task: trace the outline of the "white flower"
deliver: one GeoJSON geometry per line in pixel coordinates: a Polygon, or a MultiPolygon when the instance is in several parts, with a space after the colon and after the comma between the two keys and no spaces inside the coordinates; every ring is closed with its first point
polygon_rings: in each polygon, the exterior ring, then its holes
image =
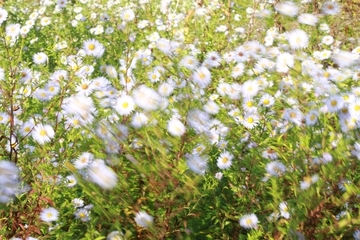
{"type": "Polygon", "coordinates": [[[160,95],[154,90],[150,88],[145,85],[141,85],[133,91],[132,95],[134,100],[136,104],[137,105],[147,111],[155,110],[160,107],[161,100],[162,100],[160,95]]]}
{"type": "Polygon", "coordinates": [[[334,15],[338,14],[341,10],[340,5],[339,7],[338,3],[331,1],[327,1],[329,2],[325,2],[322,6],[322,12],[325,14],[330,15],[334,15]]]}
{"type": "Polygon", "coordinates": [[[275,177],[281,176],[285,173],[286,169],[286,166],[280,162],[278,161],[272,161],[266,165],[266,169],[267,173],[271,175],[272,176],[277,176],[275,177]]]}
{"type": "Polygon", "coordinates": [[[45,125],[39,124],[35,126],[33,132],[32,131],[32,136],[36,142],[37,140],[37,142],[42,145],[43,144],[50,141],[55,135],[55,133],[53,129],[50,125],[45,125]]]}
{"type": "Polygon", "coordinates": [[[239,221],[241,227],[248,229],[257,229],[258,227],[258,220],[257,216],[253,213],[251,214],[247,214],[241,217],[239,221]]]}
{"type": "Polygon", "coordinates": [[[303,30],[297,29],[288,33],[287,34],[287,38],[292,49],[299,49],[306,48],[308,45],[308,38],[307,34],[303,30]]]}
{"type": "Polygon", "coordinates": [[[326,45],[330,45],[334,42],[334,38],[332,36],[328,35],[323,37],[321,42],[326,45]]]}
{"type": "Polygon", "coordinates": [[[50,207],[50,208],[43,209],[40,214],[40,219],[45,222],[50,222],[58,220],[59,212],[54,208],[50,207]]]}
{"type": "Polygon", "coordinates": [[[207,167],[207,158],[205,157],[200,156],[196,154],[193,154],[187,157],[187,166],[194,172],[201,175],[204,175],[206,171],[207,167]]]}
{"type": "Polygon", "coordinates": [[[286,202],[281,202],[279,206],[280,212],[280,214],[283,218],[288,219],[290,218],[290,215],[288,207],[286,202]]]}
{"type": "Polygon", "coordinates": [[[5,9],[1,8],[0,9],[0,24],[1,24],[7,19],[8,13],[5,9]]]}
{"type": "Polygon", "coordinates": [[[126,22],[128,22],[134,20],[135,16],[135,14],[133,10],[131,9],[127,9],[123,11],[121,15],[122,20],[126,22]]]}
{"type": "Polygon", "coordinates": [[[193,72],[192,79],[200,88],[206,88],[211,82],[211,75],[210,71],[205,67],[203,66],[198,68],[193,72]]]}
{"type": "Polygon", "coordinates": [[[137,212],[134,219],[137,225],[141,227],[146,228],[150,227],[153,223],[154,217],[153,217],[144,211],[137,212]]]}
{"type": "Polygon", "coordinates": [[[83,49],[87,55],[95,56],[96,58],[100,58],[104,54],[105,50],[104,46],[98,41],[94,39],[88,39],[90,40],[86,40],[83,44],[83,49]]]}
{"type": "Polygon", "coordinates": [[[175,136],[181,136],[185,133],[186,129],[185,125],[177,118],[176,117],[172,117],[169,121],[167,127],[168,132],[172,135],[175,136]]]}
{"type": "Polygon", "coordinates": [[[41,52],[37,53],[33,55],[33,59],[34,63],[39,65],[40,64],[46,64],[48,61],[48,57],[45,53],[41,52]]]}
{"type": "Polygon", "coordinates": [[[303,13],[298,16],[298,22],[304,24],[308,25],[315,26],[318,21],[318,19],[315,15],[311,14],[303,13]]]}
{"type": "Polygon", "coordinates": [[[217,160],[217,166],[221,169],[226,169],[230,168],[232,164],[232,160],[234,156],[231,153],[227,152],[223,152],[223,154],[222,152],[217,160]]]}
{"type": "Polygon", "coordinates": [[[116,174],[110,167],[106,166],[103,160],[94,160],[90,165],[88,169],[88,172],[90,179],[101,187],[105,189],[111,189],[115,187],[117,185],[118,179],[116,174]]]}
{"type": "Polygon", "coordinates": [[[293,17],[297,15],[299,10],[299,7],[292,2],[287,1],[287,2],[280,3],[275,5],[275,10],[281,14],[288,16],[293,17]]]}
{"type": "Polygon", "coordinates": [[[128,115],[133,111],[135,107],[135,103],[132,97],[128,95],[123,95],[119,97],[116,102],[114,108],[120,115],[128,115]]]}

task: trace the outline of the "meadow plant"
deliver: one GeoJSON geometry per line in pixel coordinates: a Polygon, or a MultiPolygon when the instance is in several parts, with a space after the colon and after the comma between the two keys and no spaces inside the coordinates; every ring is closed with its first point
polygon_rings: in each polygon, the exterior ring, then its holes
{"type": "Polygon", "coordinates": [[[1,150],[0,173],[0,239],[293,239],[360,239],[360,84],[360,25],[356,19],[360,10],[357,0],[309,1],[256,1],[88,0],[42,0],[36,1],[9,0],[0,2],[0,142],[1,150]]]}

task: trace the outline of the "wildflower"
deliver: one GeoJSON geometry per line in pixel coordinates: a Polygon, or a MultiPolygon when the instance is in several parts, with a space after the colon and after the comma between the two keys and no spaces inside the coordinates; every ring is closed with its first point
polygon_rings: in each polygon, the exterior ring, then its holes
{"type": "Polygon", "coordinates": [[[148,117],[143,113],[141,112],[137,112],[133,115],[131,125],[135,128],[139,128],[147,124],[148,120],[148,117]]]}
{"type": "Polygon", "coordinates": [[[77,181],[74,175],[70,175],[66,177],[67,186],[70,187],[72,187],[76,185],[77,183],[77,181]]]}
{"type": "Polygon", "coordinates": [[[176,117],[172,117],[168,122],[167,127],[168,132],[173,136],[181,136],[185,133],[186,129],[185,125],[176,117]]]}
{"type": "Polygon", "coordinates": [[[269,107],[273,106],[275,101],[274,97],[269,94],[264,94],[260,99],[259,103],[260,105],[265,107],[269,107]]]}
{"type": "Polygon", "coordinates": [[[317,182],[319,177],[316,174],[312,176],[308,176],[304,177],[303,181],[300,181],[300,187],[302,190],[306,190],[307,189],[313,184],[317,182]]]}
{"type": "Polygon", "coordinates": [[[253,113],[249,112],[251,113],[246,113],[241,121],[241,122],[246,128],[251,129],[255,127],[259,122],[259,116],[255,113],[253,113]]]}
{"type": "Polygon", "coordinates": [[[75,198],[71,201],[75,208],[79,208],[84,206],[84,201],[83,200],[78,198],[75,198]]]}
{"type": "Polygon", "coordinates": [[[186,56],[180,61],[180,65],[188,69],[193,70],[198,66],[199,62],[195,57],[188,55],[190,56],[186,56]]]}
{"type": "Polygon", "coordinates": [[[82,79],[80,83],[76,86],[75,91],[79,94],[81,94],[85,96],[88,96],[94,91],[95,87],[92,83],[92,81],[87,79],[82,79]]]}
{"type": "Polygon", "coordinates": [[[76,218],[81,220],[82,222],[86,222],[90,220],[90,213],[87,209],[83,208],[79,208],[81,209],[76,210],[74,214],[76,218]]]}
{"type": "Polygon", "coordinates": [[[209,70],[205,67],[200,67],[196,69],[195,69],[194,73],[193,71],[192,80],[201,88],[205,88],[210,84],[211,80],[211,74],[209,70]]]}
{"type": "Polygon", "coordinates": [[[40,214],[40,219],[45,222],[50,222],[58,220],[59,212],[54,208],[50,207],[50,208],[43,209],[40,214]]]}
{"type": "Polygon", "coordinates": [[[110,189],[114,188],[117,184],[118,179],[116,174],[110,167],[106,166],[103,160],[94,160],[90,165],[88,169],[89,178],[94,182],[100,186],[102,188],[106,189],[110,189]]]}
{"type": "Polygon", "coordinates": [[[245,65],[241,62],[238,63],[238,64],[233,67],[231,75],[234,78],[236,78],[243,75],[245,67],[245,65]]]}
{"type": "Polygon", "coordinates": [[[210,114],[214,114],[218,113],[220,109],[218,105],[214,102],[215,101],[210,100],[204,105],[204,111],[210,114]]]}
{"type": "Polygon", "coordinates": [[[278,161],[272,161],[266,165],[266,171],[269,175],[278,177],[283,175],[284,174],[286,170],[286,166],[280,162],[278,161]]]}
{"type": "Polygon", "coordinates": [[[288,121],[292,122],[299,126],[300,124],[301,126],[303,116],[302,115],[301,111],[297,109],[285,109],[284,114],[284,119],[288,121]]]}
{"type": "Polygon", "coordinates": [[[287,34],[287,38],[292,49],[299,49],[306,48],[308,45],[308,38],[307,34],[303,30],[297,29],[293,31],[288,33],[287,34]]]}
{"type": "Polygon", "coordinates": [[[283,218],[288,219],[290,218],[290,215],[287,203],[285,202],[281,202],[279,206],[280,214],[283,218]]]}
{"type": "Polygon", "coordinates": [[[328,35],[326,36],[324,36],[321,41],[322,43],[326,45],[330,45],[334,42],[334,38],[332,36],[328,35]]]}
{"type": "Polygon", "coordinates": [[[258,220],[257,216],[253,213],[251,214],[247,214],[241,217],[239,221],[241,227],[248,229],[257,229],[258,227],[258,220]]]}
{"type": "Polygon", "coordinates": [[[114,231],[110,232],[107,236],[106,240],[124,240],[126,239],[123,233],[119,231],[114,231]]]}
{"type": "Polygon", "coordinates": [[[16,38],[20,33],[21,24],[20,26],[20,24],[10,24],[6,26],[6,35],[12,37],[12,38],[16,38]]]}
{"type": "Polygon", "coordinates": [[[315,15],[311,14],[303,13],[298,16],[298,22],[304,24],[312,26],[315,26],[318,21],[318,19],[315,15]]]}
{"type": "Polygon", "coordinates": [[[207,159],[208,158],[197,155],[191,155],[187,157],[187,166],[194,172],[201,175],[204,175],[207,168],[207,159]]]}
{"type": "Polygon", "coordinates": [[[317,123],[319,113],[318,112],[318,111],[313,110],[311,111],[307,114],[305,118],[306,124],[306,125],[310,126],[315,125],[316,121],[317,123]]]}
{"type": "Polygon", "coordinates": [[[328,111],[331,112],[336,112],[342,109],[344,105],[344,101],[342,97],[337,95],[329,97],[326,101],[326,106],[328,111]]]}
{"type": "Polygon", "coordinates": [[[360,240],[360,230],[358,229],[354,231],[353,236],[355,240],[360,240]]]}
{"type": "Polygon", "coordinates": [[[323,14],[330,15],[335,15],[339,13],[340,11],[341,10],[339,5],[338,4],[338,3],[331,1],[333,2],[327,1],[329,2],[325,2],[322,6],[322,10],[323,14]]]}
{"type": "Polygon", "coordinates": [[[164,82],[159,85],[158,90],[159,94],[164,97],[169,97],[172,93],[174,90],[174,86],[171,84],[167,82],[164,82]]]}
{"type": "Polygon", "coordinates": [[[48,61],[48,57],[45,53],[41,52],[34,54],[33,57],[33,61],[34,63],[39,65],[42,64],[46,64],[48,61]]]}
{"type": "Polygon", "coordinates": [[[275,10],[281,14],[292,17],[294,17],[298,14],[299,8],[297,5],[292,2],[288,1],[281,3],[275,5],[275,10]]]}
{"type": "Polygon", "coordinates": [[[220,172],[218,172],[215,174],[215,178],[219,180],[221,180],[223,176],[224,175],[220,172]]]}
{"type": "Polygon", "coordinates": [[[146,228],[150,227],[153,223],[154,217],[153,217],[144,211],[139,211],[141,212],[136,213],[134,220],[138,226],[145,228],[146,228]]]}
{"type": "Polygon", "coordinates": [[[5,21],[6,21],[8,14],[8,13],[5,9],[1,8],[0,9],[0,24],[1,24],[5,21]]]}
{"type": "Polygon", "coordinates": [[[36,142],[37,140],[37,142],[42,145],[45,143],[50,141],[55,135],[55,133],[52,127],[49,125],[48,125],[39,124],[35,126],[33,132],[32,131],[32,136],[36,142]]]}
{"type": "Polygon", "coordinates": [[[286,53],[281,53],[277,56],[276,63],[276,70],[281,73],[287,73],[294,65],[294,56],[289,53],[285,52],[286,53]]]}
{"type": "Polygon", "coordinates": [[[234,156],[231,153],[227,152],[223,152],[223,154],[222,152],[217,160],[217,166],[221,169],[226,169],[230,168],[232,164],[232,160],[234,156]]]}
{"type": "Polygon", "coordinates": [[[121,95],[116,101],[114,108],[120,115],[124,115],[126,116],[130,114],[133,111],[135,107],[135,103],[132,97],[128,95],[121,95]]]}
{"type": "Polygon", "coordinates": [[[161,100],[162,100],[160,95],[154,90],[150,88],[145,85],[141,85],[132,92],[132,96],[136,104],[137,105],[145,110],[151,111],[152,110],[156,110],[160,105],[161,100]]]}
{"type": "Polygon", "coordinates": [[[220,66],[221,57],[219,53],[213,51],[208,53],[207,52],[207,57],[204,62],[204,64],[205,66],[216,67],[220,66]]]}
{"type": "Polygon", "coordinates": [[[121,13],[121,17],[123,21],[128,22],[129,22],[135,19],[135,14],[133,10],[131,9],[126,9],[121,13]]]}
{"type": "Polygon", "coordinates": [[[352,66],[353,65],[358,61],[358,57],[357,54],[356,54],[346,51],[339,50],[341,51],[334,53],[333,54],[331,58],[338,66],[343,68],[352,66]]]}
{"type": "Polygon", "coordinates": [[[93,160],[94,157],[93,154],[87,152],[83,152],[75,161],[74,164],[75,168],[79,170],[85,168],[90,165],[90,164],[93,160]]]}
{"type": "Polygon", "coordinates": [[[260,87],[258,82],[254,80],[249,80],[245,82],[244,83],[242,86],[242,93],[244,98],[251,98],[255,96],[258,92],[260,90],[259,86],[260,87]]]}
{"type": "Polygon", "coordinates": [[[83,44],[83,50],[84,50],[86,55],[90,55],[95,57],[98,58],[102,57],[102,56],[104,53],[105,49],[103,45],[98,41],[94,39],[88,39],[90,40],[86,40],[83,44]]]}

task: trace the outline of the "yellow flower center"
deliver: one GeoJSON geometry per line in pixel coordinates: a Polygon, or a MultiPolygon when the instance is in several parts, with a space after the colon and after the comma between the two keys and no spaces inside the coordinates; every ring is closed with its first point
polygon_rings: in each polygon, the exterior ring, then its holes
{"type": "Polygon", "coordinates": [[[95,45],[93,44],[89,44],[88,49],[92,51],[93,50],[95,49],[95,45]]]}

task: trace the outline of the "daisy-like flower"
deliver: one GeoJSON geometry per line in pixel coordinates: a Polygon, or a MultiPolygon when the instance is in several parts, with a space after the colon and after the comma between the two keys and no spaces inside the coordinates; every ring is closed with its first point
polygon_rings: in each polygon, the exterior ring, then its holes
{"type": "Polygon", "coordinates": [[[84,50],[86,55],[95,56],[93,57],[100,58],[104,54],[105,50],[104,46],[98,41],[94,39],[88,39],[90,40],[86,40],[83,44],[83,50],[84,50]]]}
{"type": "Polygon", "coordinates": [[[258,227],[258,220],[257,216],[253,213],[249,214],[247,214],[241,217],[239,221],[241,227],[248,229],[257,229],[258,227]]]}
{"type": "Polygon", "coordinates": [[[1,8],[0,9],[0,24],[1,24],[5,21],[6,21],[8,14],[8,13],[5,9],[1,8]]]}
{"type": "Polygon", "coordinates": [[[332,36],[328,35],[323,37],[321,42],[326,45],[330,45],[334,42],[334,38],[332,36]]]}
{"type": "Polygon", "coordinates": [[[207,54],[207,58],[205,59],[204,64],[205,66],[216,67],[220,66],[221,57],[219,53],[212,51],[207,54]]]}
{"type": "Polygon", "coordinates": [[[138,226],[145,228],[152,226],[154,219],[155,218],[147,213],[148,212],[143,211],[139,211],[141,212],[136,213],[134,220],[138,226]]]}
{"type": "Polygon", "coordinates": [[[243,118],[242,120],[241,118],[241,124],[245,126],[246,128],[251,129],[255,127],[259,122],[259,116],[255,113],[246,113],[243,118]]]}
{"type": "Polygon", "coordinates": [[[88,174],[90,179],[104,189],[111,189],[115,187],[117,185],[118,179],[116,174],[110,167],[106,166],[105,162],[102,160],[94,160],[90,165],[88,169],[88,174]]]}
{"type": "Polygon", "coordinates": [[[249,80],[245,82],[244,83],[242,86],[242,93],[244,98],[251,98],[255,96],[258,92],[260,89],[259,83],[257,81],[253,80],[249,80]]]}
{"type": "Polygon", "coordinates": [[[288,33],[287,34],[287,38],[292,49],[298,49],[307,48],[309,39],[307,35],[303,30],[297,29],[288,33]]]}
{"type": "Polygon", "coordinates": [[[288,219],[289,219],[291,215],[290,215],[287,203],[285,202],[281,202],[279,205],[280,214],[283,218],[288,219]]]}
{"type": "Polygon", "coordinates": [[[12,38],[16,38],[20,33],[20,31],[21,25],[19,24],[8,24],[10,25],[6,26],[6,35],[12,37],[12,38]]]}
{"type": "Polygon", "coordinates": [[[269,175],[277,177],[281,176],[285,173],[286,169],[286,166],[280,162],[278,161],[272,161],[266,165],[266,171],[269,175]]]}
{"type": "Polygon", "coordinates": [[[334,53],[333,54],[331,58],[338,66],[343,68],[352,66],[353,65],[358,62],[358,58],[357,54],[352,53],[347,51],[342,51],[341,49],[341,51],[334,53]]]}
{"type": "Polygon", "coordinates": [[[292,17],[294,17],[298,14],[299,8],[297,5],[292,2],[288,1],[281,3],[275,5],[275,10],[281,14],[292,17]]]}
{"type": "Polygon", "coordinates": [[[308,176],[304,177],[303,181],[300,182],[300,187],[302,190],[306,190],[307,189],[313,184],[317,182],[319,178],[319,176],[315,174],[316,175],[310,176],[308,176]]]}
{"type": "Polygon", "coordinates": [[[58,220],[59,214],[58,210],[57,210],[54,208],[50,207],[50,208],[43,209],[40,214],[40,219],[45,222],[50,222],[58,220]]]}
{"type": "Polygon", "coordinates": [[[114,231],[110,232],[107,236],[106,240],[124,240],[126,239],[123,233],[119,231],[114,231]]]}
{"type": "Polygon", "coordinates": [[[232,160],[234,157],[231,153],[227,152],[223,152],[223,154],[222,152],[217,160],[217,166],[221,169],[226,169],[230,168],[232,164],[232,160]]]}
{"type": "Polygon", "coordinates": [[[315,26],[318,21],[318,19],[315,15],[306,13],[305,13],[298,15],[298,22],[302,24],[310,25],[311,26],[315,26]]]}
{"type": "Polygon", "coordinates": [[[155,110],[159,107],[162,100],[161,96],[154,90],[150,88],[145,85],[142,85],[138,87],[132,92],[132,96],[136,104],[137,105],[145,110],[150,111],[155,110]]]}
{"type": "Polygon", "coordinates": [[[259,104],[264,107],[270,107],[274,105],[275,99],[274,97],[269,94],[264,94],[260,99],[259,104]]]}
{"type": "Polygon", "coordinates": [[[214,101],[210,100],[204,105],[204,111],[210,114],[215,114],[219,112],[220,108],[214,101]]]}
{"type": "Polygon", "coordinates": [[[55,133],[52,127],[49,125],[48,125],[39,124],[35,126],[33,131],[32,132],[32,136],[36,142],[37,140],[37,142],[42,145],[45,143],[50,141],[55,135],[55,133]]]}
{"type": "Polygon", "coordinates": [[[194,172],[201,175],[204,175],[207,169],[207,158],[196,154],[192,154],[188,156],[187,157],[187,166],[194,172]]]}
{"type": "Polygon", "coordinates": [[[276,63],[276,68],[277,72],[283,73],[287,73],[294,65],[294,56],[289,53],[285,52],[286,53],[281,53],[277,56],[276,63]]]}
{"type": "Polygon", "coordinates": [[[314,124],[317,122],[319,113],[317,112],[319,111],[313,110],[311,111],[307,114],[305,118],[306,124],[308,126],[316,125],[314,124]]]}
{"type": "Polygon", "coordinates": [[[75,168],[79,170],[88,167],[93,160],[94,158],[93,154],[87,152],[83,152],[75,161],[74,164],[75,168]]]}
{"type": "Polygon", "coordinates": [[[42,64],[46,64],[48,61],[48,57],[45,53],[41,52],[34,54],[33,57],[33,61],[34,63],[39,65],[42,64]]]}
{"type": "Polygon", "coordinates": [[[181,136],[185,133],[186,129],[185,125],[176,117],[172,117],[168,122],[167,127],[168,132],[173,136],[181,136]]]}
{"type": "Polygon", "coordinates": [[[145,114],[140,112],[136,112],[133,116],[131,124],[134,128],[139,128],[147,124],[148,120],[148,118],[145,114]]]}
{"type": "Polygon", "coordinates": [[[326,101],[326,106],[328,111],[331,112],[336,112],[342,109],[345,103],[342,97],[338,95],[337,95],[329,97],[326,101]]]}
{"type": "Polygon", "coordinates": [[[241,62],[238,63],[238,64],[233,67],[231,75],[234,78],[236,78],[243,75],[245,67],[245,65],[241,62]]]}
{"type": "Polygon", "coordinates": [[[128,22],[133,21],[135,18],[135,14],[133,10],[131,9],[126,9],[121,13],[121,17],[123,21],[128,22]]]}
{"type": "Polygon", "coordinates": [[[341,9],[338,3],[337,3],[333,1],[327,1],[329,2],[325,2],[322,6],[322,10],[323,14],[330,15],[334,15],[338,14],[341,10],[341,9]]]}
{"type": "Polygon", "coordinates": [[[121,95],[116,101],[114,108],[120,115],[128,115],[133,111],[135,107],[135,103],[132,97],[128,95],[121,95]]]}
{"type": "Polygon", "coordinates": [[[208,68],[202,66],[198,68],[193,72],[192,79],[200,88],[205,88],[210,84],[211,80],[211,74],[208,68]]]}
{"type": "Polygon", "coordinates": [[[188,69],[193,70],[199,65],[199,61],[194,57],[189,55],[190,56],[186,56],[180,61],[180,65],[188,69]]]}
{"type": "Polygon", "coordinates": [[[81,209],[76,210],[74,214],[76,218],[81,220],[82,222],[86,222],[90,220],[90,214],[89,210],[88,210],[84,208],[79,208],[81,209]]]}
{"type": "Polygon", "coordinates": [[[354,231],[353,236],[355,240],[360,240],[360,229],[358,229],[354,231]]]}
{"type": "Polygon", "coordinates": [[[301,125],[303,117],[302,112],[298,109],[285,109],[284,114],[284,119],[288,121],[292,122],[299,126],[300,125],[301,125]]]}

